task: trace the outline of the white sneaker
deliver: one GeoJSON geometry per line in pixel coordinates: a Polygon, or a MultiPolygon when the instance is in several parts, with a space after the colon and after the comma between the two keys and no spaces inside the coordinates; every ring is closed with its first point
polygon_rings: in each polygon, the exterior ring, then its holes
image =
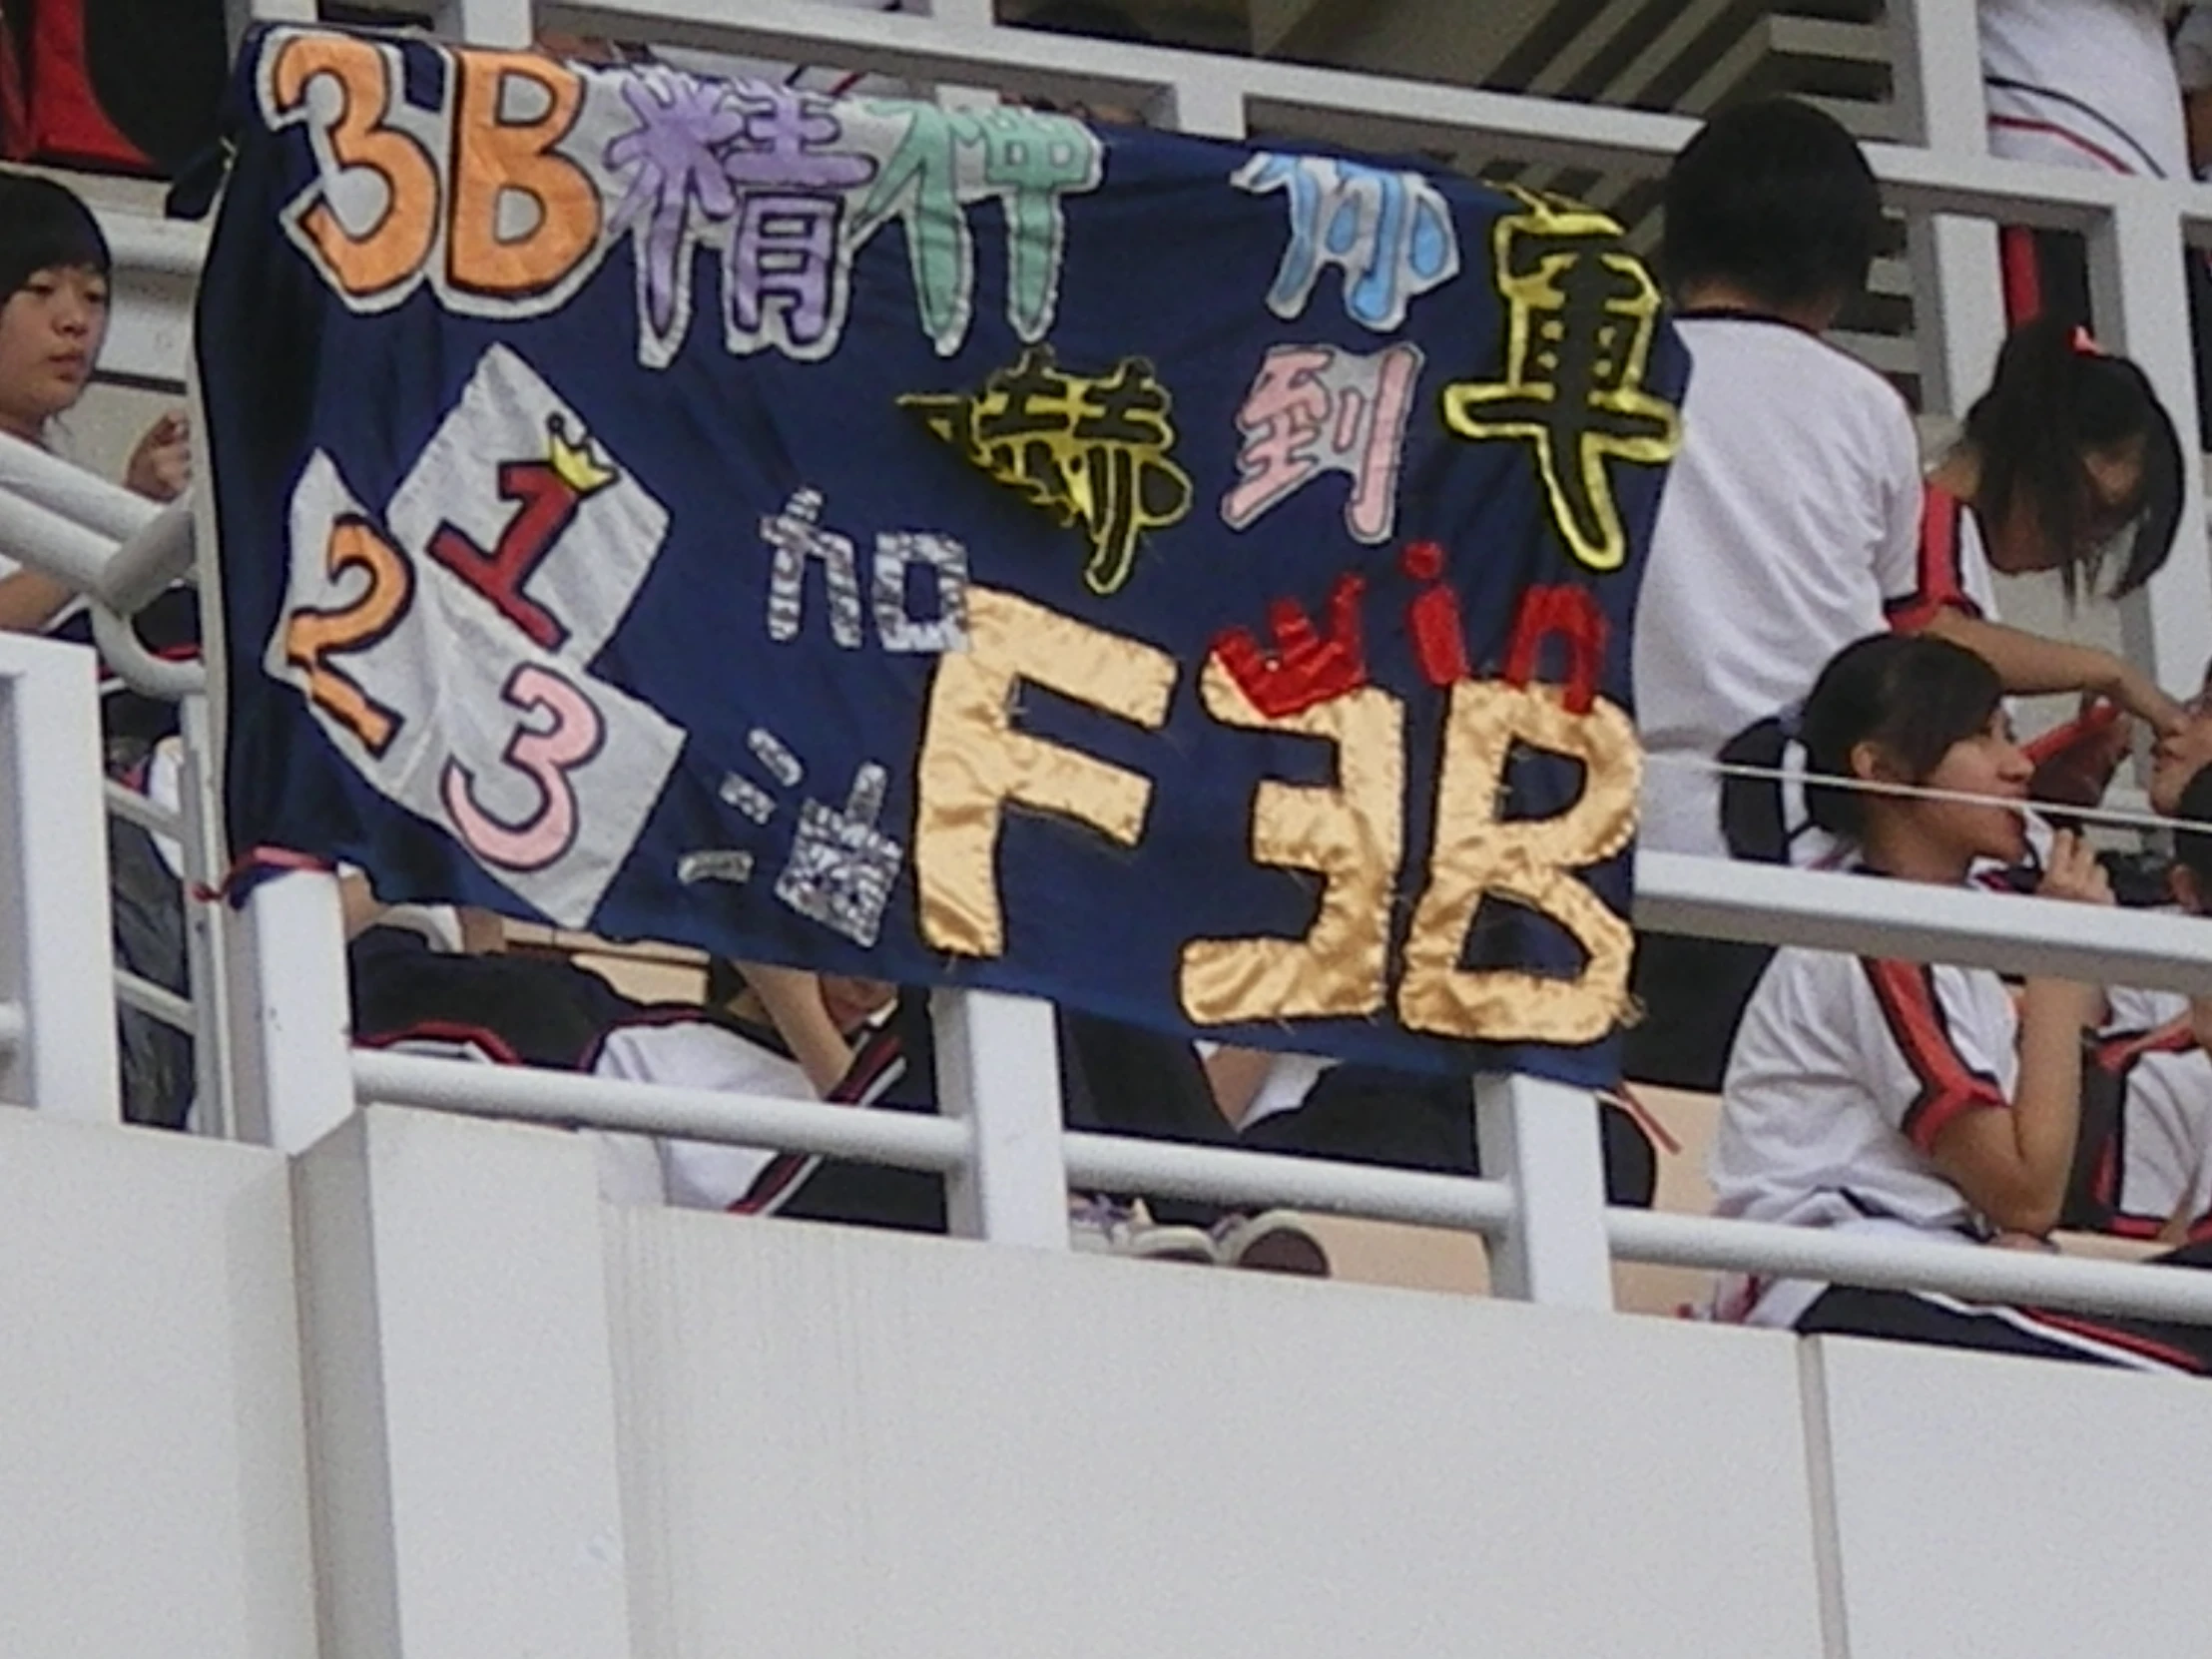
{"type": "Polygon", "coordinates": [[[1205,1231],[1196,1227],[1155,1224],[1137,1214],[1132,1208],[1099,1197],[1070,1204],[1070,1243],[1078,1252],[1219,1266],[1222,1261],[1214,1239],[1205,1231]]]}

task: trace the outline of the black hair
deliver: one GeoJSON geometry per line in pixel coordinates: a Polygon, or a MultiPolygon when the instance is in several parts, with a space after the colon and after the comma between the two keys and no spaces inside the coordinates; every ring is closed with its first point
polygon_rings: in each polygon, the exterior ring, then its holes
{"type": "Polygon", "coordinates": [[[1143,44],[1154,44],[1155,37],[1120,7],[1100,0],[1046,0],[1018,21],[1021,27],[1056,33],[1143,44]]]}
{"type": "Polygon", "coordinates": [[[1791,845],[1810,827],[1854,842],[1863,835],[1865,795],[1850,788],[1815,780],[1852,778],[1852,751],[1865,742],[1880,746],[1909,783],[1925,782],[1953,744],[1985,731],[2002,701],[2002,685],[1988,662],[1963,647],[1927,635],[1882,634],[1866,637],[1844,648],[1825,666],[1805,702],[1797,710],[1758,722],[1727,742],[1717,757],[1726,766],[1752,769],[1758,776],[1725,776],[1721,793],[1721,828],[1733,857],[1758,861],[1791,862],[1791,845]],[[1793,824],[1783,775],[1796,776],[1792,748],[1801,748],[1805,818],[1793,824]]]}
{"type": "Polygon", "coordinates": [[[1675,294],[1702,281],[1724,280],[1776,309],[1844,303],[1862,293],[1882,229],[1880,192],[1860,146],[1835,119],[1806,102],[1780,98],[1742,104],[1710,120],[1675,158],[1664,183],[1664,227],[1660,261],[1663,276],[1675,294]]]}
{"type": "Polygon", "coordinates": [[[33,275],[43,270],[86,268],[108,276],[113,259],[106,240],[90,211],[74,193],[53,181],[24,174],[0,173],[0,302],[21,289],[33,275]]]}
{"type": "Polygon", "coordinates": [[[734,959],[718,955],[709,957],[702,1005],[716,1009],[724,1009],[744,995],[750,987],[740,967],[734,959]]]}
{"type": "Polygon", "coordinates": [[[2100,550],[2095,535],[2097,511],[2082,456],[2140,444],[2143,480],[2128,517],[2136,522],[2132,545],[2110,592],[2116,598],[2148,582],[2170,553],[2183,504],[2183,456],[2172,421],[2141,369],[2127,358],[2105,354],[2055,317],[2040,317],[2017,327],[2004,342],[1991,384],[1967,412],[1963,434],[1980,461],[1973,507],[1985,523],[2002,523],[2017,502],[2025,502],[2044,538],[2064,553],[2061,570],[2071,599],[2084,573],[2093,586],[2100,550]]]}
{"type": "MultiPolygon", "coordinates": [[[[2002,686],[1994,669],[1979,655],[1954,643],[1925,635],[1882,634],[1864,638],[1843,649],[1825,666],[1806,702],[1799,725],[1809,778],[1852,778],[1852,752],[1870,742],[1885,751],[1907,784],[1920,783],[1933,774],[1953,745],[1984,732],[2002,703],[2002,686]]],[[[1808,781],[1807,807],[1816,826],[1841,838],[1858,839],[1864,830],[1865,797],[1855,790],[1808,781]]]]}
{"type": "Polygon", "coordinates": [[[2184,787],[2175,809],[2175,819],[2206,828],[2176,830],[2173,836],[2176,861],[2194,875],[2202,896],[2212,900],[2212,764],[2198,770],[2184,787]]]}

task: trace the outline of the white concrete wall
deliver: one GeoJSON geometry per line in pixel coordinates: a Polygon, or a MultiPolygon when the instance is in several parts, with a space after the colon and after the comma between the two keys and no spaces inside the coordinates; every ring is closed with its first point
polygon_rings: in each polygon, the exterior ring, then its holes
{"type": "Polygon", "coordinates": [[[2036,1659],[2040,1656],[2203,1653],[2212,1642],[2212,1590],[2196,1525],[2212,1463],[2212,1389],[2204,1382],[1849,1340],[1815,1342],[1833,1473],[1844,1617],[1851,1659],[2036,1659]]]}
{"type": "Polygon", "coordinates": [[[83,1127],[0,1107],[0,1652],[22,1659],[310,1659],[314,1652],[304,1450],[286,1172],[277,1154],[142,1131],[83,1127]]]}
{"type": "Polygon", "coordinates": [[[1062,1652],[1101,1642],[1136,1653],[1296,1656],[1490,1652],[1569,1659],[1820,1655],[1819,1602],[1794,1341],[1762,1334],[779,1223],[641,1211],[615,1215],[610,1240],[638,1659],[717,1659],[736,1653],[897,1659],[1062,1652]]]}
{"type": "Polygon", "coordinates": [[[2201,1651],[2212,1610],[2193,1522],[2212,1452],[2212,1387],[2118,1373],[1337,1285],[600,1204],[585,1143],[561,1133],[372,1108],[286,1168],[275,1153],[0,1114],[0,1654],[77,1659],[712,1659],[1031,1654],[1106,1643],[1151,1654],[1361,1655],[1498,1651],[1524,1659],[1908,1659],[2201,1651]]]}

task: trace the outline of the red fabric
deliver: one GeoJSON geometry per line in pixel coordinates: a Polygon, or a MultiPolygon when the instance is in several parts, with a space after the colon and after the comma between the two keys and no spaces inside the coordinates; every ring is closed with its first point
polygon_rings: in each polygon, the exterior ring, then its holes
{"type": "MultiPolygon", "coordinates": [[[[1456,594],[1445,585],[1425,587],[1410,603],[1405,614],[1417,667],[1430,685],[1444,689],[1472,676],[1465,648],[1463,621],[1456,594]]],[[[1429,540],[1410,543],[1400,554],[1400,568],[1416,582],[1439,583],[1445,559],[1440,545],[1429,540]]]]}
{"type": "Polygon", "coordinates": [[[13,0],[25,26],[27,49],[23,67],[27,96],[26,120],[19,142],[8,150],[13,159],[67,163],[103,170],[154,172],[153,162],[113,125],[99,103],[87,65],[83,0],[13,0]]]}
{"type": "Polygon", "coordinates": [[[2032,229],[2007,225],[1999,230],[1999,253],[2004,312],[2007,325],[2015,327],[2038,316],[2042,309],[2038,257],[2032,229]]]}
{"type": "Polygon", "coordinates": [[[25,155],[28,138],[28,117],[25,88],[10,5],[0,2],[0,157],[19,159],[25,155]]]}
{"type": "Polygon", "coordinates": [[[1525,687],[1538,677],[1541,646],[1549,639],[1562,642],[1568,656],[1563,705],[1571,714],[1588,714],[1593,704],[1606,641],[1607,623],[1588,590],[1579,587],[1535,586],[1525,591],[1509,643],[1502,677],[1510,686],[1525,687]]]}
{"type": "Polygon", "coordinates": [[[1339,576],[1330,599],[1331,633],[1323,636],[1299,601],[1287,598],[1274,601],[1269,613],[1275,644],[1272,654],[1265,651],[1249,629],[1233,628],[1217,637],[1212,650],[1258,712],[1271,719],[1284,719],[1367,685],[1361,613],[1366,578],[1353,571],[1339,576]]]}
{"type": "Polygon", "coordinates": [[[1922,1152],[1930,1152],[1943,1129],[1967,1112],[2008,1106],[1991,1081],[1967,1066],[1952,1045],[1929,969],[1925,965],[1889,959],[1862,958],[1878,1003],[1905,1059],[1921,1085],[1921,1093],[1904,1117],[1903,1132],[1922,1152]]]}
{"type": "Polygon", "coordinates": [[[1963,502],[1942,487],[1932,484],[1925,487],[1916,591],[1908,596],[1887,601],[1884,614],[1893,632],[1910,634],[1922,631],[1944,610],[1957,610],[1970,617],[1979,617],[1982,609],[1965,593],[1961,558],[1963,502]]]}

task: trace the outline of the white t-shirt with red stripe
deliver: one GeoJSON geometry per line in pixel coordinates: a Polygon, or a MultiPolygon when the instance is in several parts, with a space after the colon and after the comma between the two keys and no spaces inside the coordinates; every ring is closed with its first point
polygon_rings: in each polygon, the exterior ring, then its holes
{"type": "MultiPolygon", "coordinates": [[[[651,1013],[608,1032],[592,1068],[597,1076],[735,1094],[810,1101],[820,1099],[800,1065],[764,1037],[754,1038],[731,1025],[688,1011],[651,1013]]],[[[624,1194],[630,1202],[662,1201],[678,1207],[724,1210],[747,1214],[774,1213],[821,1163],[818,1157],[679,1138],[654,1138],[651,1143],[661,1171],[660,1192],[624,1194]]],[[[856,1036],[862,1056],[832,1095],[840,1104],[869,1105],[904,1071],[896,1044],[869,1045],[856,1036]]]]}
{"type": "Polygon", "coordinates": [[[1922,478],[1917,439],[1903,397],[1871,368],[1795,326],[1768,318],[1692,312],[1677,319],[1692,365],[1682,410],[1683,434],[1657,517],[1633,638],[1638,727],[1649,756],[1643,799],[1642,844],[1662,850],[1724,855],[1718,776],[1699,768],[1742,730],[1802,700],[1825,662],[1846,644],[1884,628],[1890,607],[1916,603],[1927,585],[1921,558],[1922,478]]]}
{"type": "Polygon", "coordinates": [[[2166,32],[2164,0],[1980,0],[1978,13],[1980,53],[1992,154],[2019,160],[2169,179],[2188,178],[2187,140],[2175,62],[2166,32]]]}
{"type": "Polygon", "coordinates": [[[2127,1237],[2152,1238],[2177,1214],[2195,1233],[2212,1218],[2212,1059],[2192,1035],[2189,998],[2167,992],[2115,991],[2110,994],[2112,1009],[2097,1047],[2096,1063],[2117,1078],[2121,1093],[2112,1141],[2095,1176],[2100,1190],[2113,1207],[2112,1231],[2127,1237]]]}
{"type": "MultiPolygon", "coordinates": [[[[1981,1229],[1970,1204],[1933,1164],[1929,1153],[1942,1130],[1968,1112],[2008,1109],[2018,1080],[2017,1027],[2012,999],[1996,974],[1982,969],[1912,963],[1791,947],[1778,951],[1747,1008],[1726,1073],[1722,1117],[1709,1161],[1718,1215],[1788,1225],[1891,1233],[1968,1244],[1981,1229]]],[[[1765,1326],[1791,1327],[1826,1287],[1810,1281],[1761,1281],[1723,1292],[1724,1311],[1765,1326]]]]}
{"type": "Polygon", "coordinates": [[[1985,544],[1973,513],[1961,499],[1938,485],[1929,484],[1924,490],[1915,588],[1911,593],[1885,601],[1885,620],[1896,632],[1919,632],[1943,609],[1955,609],[1980,618],[1997,621],[1997,601],[1985,544]]]}

